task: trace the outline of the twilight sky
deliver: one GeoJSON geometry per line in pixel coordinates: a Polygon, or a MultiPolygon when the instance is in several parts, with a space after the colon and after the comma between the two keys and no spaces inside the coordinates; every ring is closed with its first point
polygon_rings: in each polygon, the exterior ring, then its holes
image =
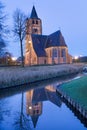
{"type": "MultiPolygon", "coordinates": [[[[16,8],[20,8],[21,10],[25,12],[26,15],[29,15],[31,12],[33,4],[34,4],[38,15],[38,17],[42,19],[43,33],[44,34],[48,35],[60,29],[65,39],[66,43],[68,47],[69,53],[73,56],[78,56],[80,55],[87,56],[87,0],[13,0],[2,0],[6,7],[5,10],[8,15],[8,23],[11,29],[13,17],[12,19],[12,17],[13,13],[16,8]]],[[[9,43],[8,48],[8,49],[13,55],[14,56],[19,56],[20,54],[20,46],[19,42],[14,42],[13,37],[9,43]]]]}

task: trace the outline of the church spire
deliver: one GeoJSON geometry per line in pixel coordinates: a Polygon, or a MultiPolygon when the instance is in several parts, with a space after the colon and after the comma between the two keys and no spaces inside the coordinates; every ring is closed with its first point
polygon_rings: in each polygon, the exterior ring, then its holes
{"type": "Polygon", "coordinates": [[[34,127],[35,128],[36,127],[39,116],[40,115],[34,115],[36,116],[31,116],[34,127]]]}
{"type": "Polygon", "coordinates": [[[31,20],[33,18],[38,19],[38,16],[36,11],[35,6],[33,6],[32,11],[30,16],[31,20]]]}

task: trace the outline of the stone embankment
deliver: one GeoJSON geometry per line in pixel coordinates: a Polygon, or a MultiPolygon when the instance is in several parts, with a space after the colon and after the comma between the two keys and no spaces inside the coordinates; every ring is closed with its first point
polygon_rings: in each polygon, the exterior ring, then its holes
{"type": "Polygon", "coordinates": [[[82,71],[83,65],[81,64],[64,64],[66,65],[61,65],[45,66],[40,66],[24,67],[25,68],[19,67],[1,67],[0,70],[0,89],[9,87],[21,85],[29,83],[31,83],[47,79],[58,77],[65,76],[78,73],[82,71]]]}
{"type": "Polygon", "coordinates": [[[87,110],[85,109],[83,108],[85,107],[80,106],[82,105],[76,102],[76,101],[71,98],[69,97],[71,96],[67,96],[67,94],[63,92],[59,89],[57,87],[57,92],[65,102],[66,103],[70,104],[72,107],[73,108],[78,112],[79,112],[79,115],[80,113],[83,117],[84,118],[87,120],[87,110]]]}
{"type": "Polygon", "coordinates": [[[81,116],[85,118],[87,122],[87,74],[86,74],[84,75],[80,77],[80,76],[77,78],[75,78],[68,82],[64,83],[57,87],[57,93],[59,93],[59,94],[65,103],[71,105],[72,107],[72,109],[73,107],[76,113],[76,110],[78,114],[78,111],[81,115],[81,116]]]}

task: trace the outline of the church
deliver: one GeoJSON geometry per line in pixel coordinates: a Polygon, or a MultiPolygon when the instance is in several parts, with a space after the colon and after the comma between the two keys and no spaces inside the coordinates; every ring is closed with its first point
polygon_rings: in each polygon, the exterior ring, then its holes
{"type": "Polygon", "coordinates": [[[33,6],[30,17],[28,19],[27,17],[26,26],[26,30],[25,47],[25,65],[29,65],[46,64],[55,64],[72,63],[72,58],[70,54],[68,52],[68,47],[60,30],[57,31],[49,35],[43,35],[42,32],[42,22],[40,18],[38,16],[36,11],[35,6],[33,6]]]}

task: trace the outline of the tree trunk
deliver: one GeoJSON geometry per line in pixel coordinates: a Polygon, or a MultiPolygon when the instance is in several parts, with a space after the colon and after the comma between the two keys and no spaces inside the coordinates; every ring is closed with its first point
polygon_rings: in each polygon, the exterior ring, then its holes
{"type": "Polygon", "coordinates": [[[22,40],[20,40],[21,51],[21,55],[22,63],[21,64],[23,68],[24,66],[24,60],[23,53],[23,49],[22,40]]]}
{"type": "Polygon", "coordinates": [[[21,108],[20,121],[20,125],[22,129],[23,126],[23,92],[22,92],[21,104],[21,108]]]}

